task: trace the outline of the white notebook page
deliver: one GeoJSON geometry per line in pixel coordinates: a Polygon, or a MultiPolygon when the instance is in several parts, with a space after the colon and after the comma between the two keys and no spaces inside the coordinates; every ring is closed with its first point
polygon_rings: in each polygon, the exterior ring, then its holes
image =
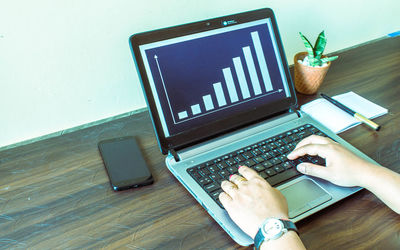
{"type": "MultiPolygon", "coordinates": [[[[325,99],[320,98],[303,105],[300,109],[324,125],[337,134],[357,125],[362,123],[356,119],[352,116],[331,103],[325,99]]],[[[388,113],[388,110],[366,99],[351,91],[346,93],[334,96],[332,98],[338,101],[356,112],[357,112],[370,119],[378,117],[388,113]]]]}

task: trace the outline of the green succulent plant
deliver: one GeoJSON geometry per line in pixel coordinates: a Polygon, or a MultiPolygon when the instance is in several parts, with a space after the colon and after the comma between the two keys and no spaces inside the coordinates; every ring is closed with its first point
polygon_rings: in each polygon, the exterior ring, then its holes
{"type": "Polygon", "coordinates": [[[323,53],[326,45],[326,39],[324,31],[322,31],[319,35],[316,41],[314,46],[310,43],[308,39],[300,32],[299,32],[308,53],[308,59],[309,65],[313,67],[317,66],[321,66],[325,63],[335,60],[339,57],[338,56],[326,57],[322,58],[323,53]]]}

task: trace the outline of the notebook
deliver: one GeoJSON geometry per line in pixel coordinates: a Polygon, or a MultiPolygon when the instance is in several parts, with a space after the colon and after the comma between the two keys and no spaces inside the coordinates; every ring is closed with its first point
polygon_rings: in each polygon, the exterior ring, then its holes
{"type": "MultiPolygon", "coordinates": [[[[301,111],[305,112],[330,129],[335,133],[339,133],[358,125],[362,123],[352,116],[325,99],[320,98],[301,106],[301,111]]],[[[378,117],[388,113],[388,110],[374,103],[351,91],[349,92],[331,97],[333,98],[351,109],[370,119],[378,117]]]]}
{"type": "MultiPolygon", "coordinates": [[[[224,208],[218,201],[218,185],[222,179],[235,172],[237,164],[248,164],[283,193],[287,200],[291,219],[296,222],[360,190],[359,187],[343,188],[324,181],[299,174],[292,162],[287,161],[285,154],[295,146],[299,139],[314,133],[332,138],[365,159],[373,161],[322,125],[303,112],[296,110],[297,101],[273,10],[267,8],[135,34],[130,37],[130,44],[160,149],[166,156],[165,162],[168,169],[219,225],[238,243],[245,246],[253,244],[253,239],[246,234],[232,221],[224,208]],[[274,177],[290,176],[285,182],[274,177]]],[[[305,158],[323,164],[321,159],[305,158]]]]}

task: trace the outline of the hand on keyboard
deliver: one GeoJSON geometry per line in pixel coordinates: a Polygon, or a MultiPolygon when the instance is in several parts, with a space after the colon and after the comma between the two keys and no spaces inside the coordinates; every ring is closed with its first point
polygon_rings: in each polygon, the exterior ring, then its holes
{"type": "Polygon", "coordinates": [[[325,165],[318,162],[302,163],[297,166],[297,170],[301,173],[325,179],[337,185],[344,186],[360,186],[360,181],[363,177],[363,173],[366,165],[373,165],[360,158],[337,143],[328,138],[314,135],[312,135],[299,142],[295,149],[291,153],[287,155],[287,159],[296,161],[305,155],[318,156],[324,158],[326,162],[326,168],[319,165],[325,165]]]}
{"type": "Polygon", "coordinates": [[[243,176],[243,178],[236,174],[231,176],[229,181],[226,180],[222,182],[221,186],[224,192],[219,195],[221,202],[234,222],[245,232],[250,236],[254,238],[258,230],[258,228],[266,218],[272,217],[277,218],[288,219],[288,206],[285,198],[277,189],[273,188],[254,170],[244,166],[239,167],[239,174],[243,176]]]}

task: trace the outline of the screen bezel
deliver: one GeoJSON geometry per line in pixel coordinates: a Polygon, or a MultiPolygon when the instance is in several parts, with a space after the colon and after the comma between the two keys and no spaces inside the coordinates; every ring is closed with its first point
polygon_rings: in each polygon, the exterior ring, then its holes
{"type": "Polygon", "coordinates": [[[147,104],[150,110],[150,114],[159,144],[161,150],[163,154],[167,154],[170,149],[178,150],[210,138],[267,118],[277,113],[281,113],[297,105],[297,101],[285,54],[283,48],[275,17],[273,11],[268,8],[256,10],[222,17],[192,23],[141,33],[135,34],[130,37],[130,45],[147,104]],[[145,44],[173,38],[197,33],[258,20],[270,18],[274,34],[283,65],[284,73],[286,77],[290,93],[290,97],[255,108],[250,112],[248,111],[225,118],[178,134],[166,137],[163,130],[158,112],[140,51],[139,46],[145,44]],[[232,21],[230,24],[223,23],[226,21],[232,21]]]}

